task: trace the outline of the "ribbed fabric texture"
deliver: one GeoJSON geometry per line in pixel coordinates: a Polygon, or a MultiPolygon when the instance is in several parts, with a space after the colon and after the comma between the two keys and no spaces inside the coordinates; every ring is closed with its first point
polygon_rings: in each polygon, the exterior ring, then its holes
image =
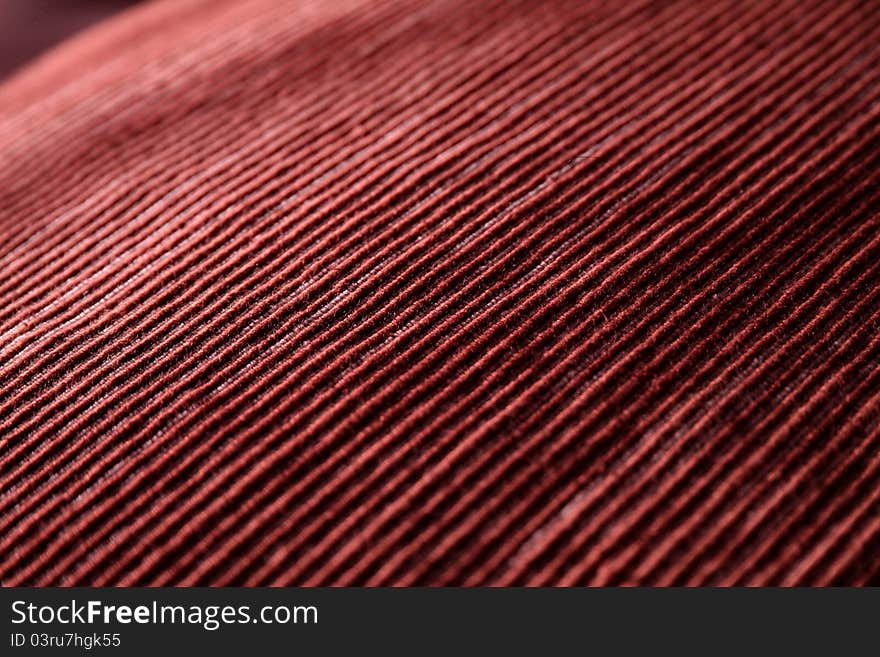
{"type": "Polygon", "coordinates": [[[851,0],[564,1],[340,0],[321,2],[170,0],[135,9],[69,42],[0,87],[0,581],[14,584],[271,585],[866,584],[880,579],[880,3],[851,0]]]}

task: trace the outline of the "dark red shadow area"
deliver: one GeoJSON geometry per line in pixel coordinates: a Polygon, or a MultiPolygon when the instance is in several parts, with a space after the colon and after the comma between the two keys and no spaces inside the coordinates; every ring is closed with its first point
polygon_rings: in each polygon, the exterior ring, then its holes
{"type": "Polygon", "coordinates": [[[134,4],[137,0],[0,0],[0,80],[7,77],[39,54],[73,34],[134,4]]]}

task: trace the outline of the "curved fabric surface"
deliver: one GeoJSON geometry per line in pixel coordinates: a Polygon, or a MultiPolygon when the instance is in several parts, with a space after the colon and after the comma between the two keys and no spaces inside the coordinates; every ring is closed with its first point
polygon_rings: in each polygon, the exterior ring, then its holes
{"type": "Polygon", "coordinates": [[[137,8],[66,43],[0,86],[0,575],[3,584],[863,584],[880,582],[880,285],[880,86],[880,3],[851,0],[572,1],[346,0],[319,2],[169,0],[137,8]]]}

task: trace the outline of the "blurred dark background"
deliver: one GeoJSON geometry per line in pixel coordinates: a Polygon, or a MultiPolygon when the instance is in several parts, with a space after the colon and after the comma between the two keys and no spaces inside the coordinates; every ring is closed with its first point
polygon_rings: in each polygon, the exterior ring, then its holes
{"type": "Polygon", "coordinates": [[[27,62],[57,43],[90,25],[135,4],[137,0],[0,0],[0,80],[4,79],[27,62]]]}

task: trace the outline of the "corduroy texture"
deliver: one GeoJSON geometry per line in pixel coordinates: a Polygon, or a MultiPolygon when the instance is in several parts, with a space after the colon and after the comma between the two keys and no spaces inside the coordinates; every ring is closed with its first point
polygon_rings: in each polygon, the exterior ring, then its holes
{"type": "Polygon", "coordinates": [[[336,0],[321,2],[170,0],[140,7],[66,44],[0,87],[0,574],[3,584],[866,584],[880,578],[880,85],[880,3],[852,0],[570,1],[336,0]]]}

